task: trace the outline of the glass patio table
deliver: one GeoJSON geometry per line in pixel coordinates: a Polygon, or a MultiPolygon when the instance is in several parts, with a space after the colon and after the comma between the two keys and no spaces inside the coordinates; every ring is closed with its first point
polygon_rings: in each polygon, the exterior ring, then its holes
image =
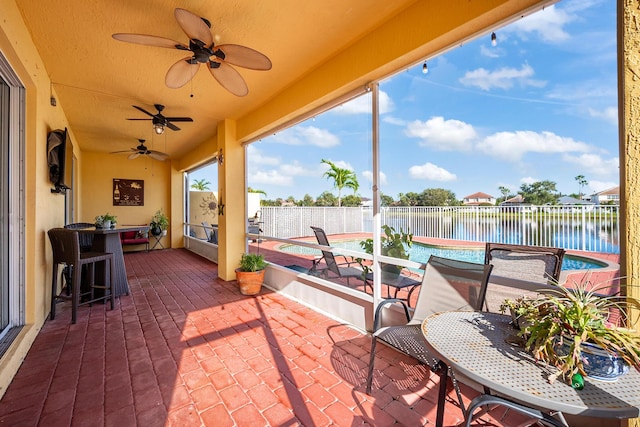
{"type": "Polygon", "coordinates": [[[558,426],[567,425],[562,413],[592,417],[617,419],[640,417],[640,373],[634,368],[613,382],[600,381],[585,377],[583,390],[577,390],[561,380],[557,380],[552,384],[548,384],[547,377],[552,371],[547,365],[535,362],[532,355],[512,343],[517,331],[510,323],[512,317],[499,314],[479,312],[450,311],[432,315],[423,321],[422,330],[429,349],[441,362],[439,395],[436,425],[440,427],[443,422],[448,366],[462,383],[465,378],[484,389],[484,393],[474,399],[465,412],[465,419],[469,424],[475,410],[481,406],[494,404],[510,407],[526,414],[558,426]]]}

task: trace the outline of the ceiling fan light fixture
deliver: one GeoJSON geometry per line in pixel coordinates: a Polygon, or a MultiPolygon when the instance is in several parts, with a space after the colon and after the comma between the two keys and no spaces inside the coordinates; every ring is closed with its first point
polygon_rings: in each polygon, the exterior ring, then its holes
{"type": "Polygon", "coordinates": [[[157,123],[153,125],[154,131],[157,135],[160,135],[164,133],[164,125],[157,123]]]}
{"type": "Polygon", "coordinates": [[[211,22],[185,9],[175,8],[174,14],[179,26],[189,38],[189,42],[185,44],[171,39],[152,35],[129,33],[116,33],[112,35],[114,39],[125,42],[192,52],[191,56],[181,59],[170,67],[165,76],[165,83],[167,87],[176,89],[181,87],[193,79],[201,64],[207,64],[209,72],[220,85],[234,95],[242,97],[248,95],[248,88],[244,79],[234,67],[240,67],[252,70],[265,71],[272,69],[271,60],[265,55],[251,48],[235,44],[224,44],[214,47],[214,38],[211,29],[211,22]]]}

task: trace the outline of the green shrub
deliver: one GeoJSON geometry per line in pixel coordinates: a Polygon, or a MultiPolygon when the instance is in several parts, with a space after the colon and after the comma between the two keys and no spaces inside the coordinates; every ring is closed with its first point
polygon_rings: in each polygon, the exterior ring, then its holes
{"type": "Polygon", "coordinates": [[[242,255],[240,263],[239,270],[245,272],[253,272],[257,271],[262,270],[266,267],[267,263],[264,259],[264,255],[254,254],[246,254],[246,253],[242,255]]]}

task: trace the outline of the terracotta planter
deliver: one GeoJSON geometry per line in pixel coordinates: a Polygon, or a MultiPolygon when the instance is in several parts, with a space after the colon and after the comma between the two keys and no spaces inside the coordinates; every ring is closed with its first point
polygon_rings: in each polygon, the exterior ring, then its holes
{"type": "Polygon", "coordinates": [[[240,292],[244,295],[254,295],[259,294],[264,280],[265,269],[254,272],[247,272],[237,269],[235,270],[240,292]]]}

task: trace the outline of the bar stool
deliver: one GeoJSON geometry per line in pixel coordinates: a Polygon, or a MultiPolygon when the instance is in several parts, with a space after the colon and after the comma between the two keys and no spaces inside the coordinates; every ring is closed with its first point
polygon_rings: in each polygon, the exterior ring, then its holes
{"type": "MultiPolygon", "coordinates": [[[[93,238],[93,234],[87,233],[79,233],[80,252],[88,252],[92,250],[93,238]]],[[[72,267],[68,265],[63,268],[63,279],[65,282],[66,291],[67,295],[70,295],[71,287],[72,267]]],[[[86,228],[95,227],[95,224],[86,222],[82,222],[78,223],[73,223],[65,225],[64,228],[71,229],[81,229],[86,228]]]]}
{"type": "MultiPolygon", "coordinates": [[[[113,253],[99,252],[81,252],[80,247],[78,231],[64,228],[54,228],[47,231],[52,246],[53,256],[52,295],[50,320],[55,319],[56,303],[59,299],[65,300],[72,299],[72,323],[76,323],[78,305],[91,304],[98,301],[110,300],[112,311],[115,305],[115,298],[112,286],[112,280],[114,273],[113,253]],[[60,263],[72,268],[71,289],[70,296],[64,288],[58,293],[58,273],[60,263]],[[108,262],[109,268],[104,269],[108,272],[108,280],[106,277],[103,285],[95,285],[95,264],[102,261],[108,262]],[[81,290],[82,268],[86,264],[88,281],[84,290],[81,290]],[[94,289],[100,289],[104,291],[102,295],[95,297],[94,289]],[[81,302],[81,297],[88,297],[88,299],[81,302]]],[[[63,288],[69,287],[68,282],[63,288]]]]}

